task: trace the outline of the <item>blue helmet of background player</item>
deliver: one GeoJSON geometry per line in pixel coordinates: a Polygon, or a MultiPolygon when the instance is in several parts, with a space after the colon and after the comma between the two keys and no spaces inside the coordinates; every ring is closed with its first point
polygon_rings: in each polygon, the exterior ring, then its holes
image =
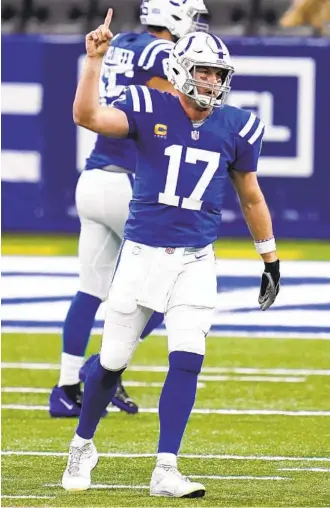
{"type": "Polygon", "coordinates": [[[142,25],[165,27],[174,37],[179,38],[190,32],[199,31],[208,31],[209,26],[205,20],[208,12],[203,0],[143,0],[141,4],[140,13],[140,20],[142,25]]]}
{"type": "Polygon", "coordinates": [[[195,100],[198,105],[203,108],[212,107],[217,107],[222,106],[230,90],[230,84],[234,70],[229,53],[227,48],[220,38],[212,34],[201,32],[195,32],[182,37],[175,45],[170,55],[169,62],[169,74],[168,79],[178,91],[195,100]],[[206,83],[203,81],[195,79],[195,72],[197,67],[206,68],[210,67],[223,70],[220,74],[218,83],[206,83]],[[198,92],[198,87],[208,91],[204,95],[198,92]]]}

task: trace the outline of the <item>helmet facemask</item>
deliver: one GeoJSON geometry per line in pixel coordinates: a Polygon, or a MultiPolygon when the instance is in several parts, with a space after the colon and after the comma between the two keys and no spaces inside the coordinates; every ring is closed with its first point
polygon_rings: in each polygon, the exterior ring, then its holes
{"type": "Polygon", "coordinates": [[[186,78],[185,82],[180,90],[184,95],[191,98],[196,102],[198,106],[204,109],[212,107],[221,107],[225,102],[227,96],[230,90],[230,82],[234,71],[233,67],[224,63],[212,64],[205,62],[197,62],[183,57],[179,63],[186,73],[186,78]],[[218,83],[210,83],[201,79],[197,80],[196,77],[196,70],[203,67],[208,68],[221,69],[221,77],[218,83]],[[209,93],[202,94],[197,90],[201,88],[206,89],[209,93]]]}
{"type": "Polygon", "coordinates": [[[207,10],[206,10],[202,12],[201,11],[197,11],[193,14],[188,13],[188,15],[190,15],[192,19],[192,23],[191,30],[188,32],[208,32],[209,30],[209,25],[208,20],[209,16],[207,10]]]}

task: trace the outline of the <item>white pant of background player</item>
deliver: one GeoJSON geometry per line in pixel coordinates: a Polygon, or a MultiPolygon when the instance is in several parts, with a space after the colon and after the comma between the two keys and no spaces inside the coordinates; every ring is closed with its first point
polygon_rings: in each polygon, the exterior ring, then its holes
{"type": "Polygon", "coordinates": [[[96,297],[104,301],[107,296],[115,263],[121,244],[124,227],[128,214],[128,207],[132,194],[131,185],[127,174],[96,169],[83,171],[79,179],[76,190],[76,205],[81,224],[78,253],[80,266],[79,281],[79,290],[96,297]]]}

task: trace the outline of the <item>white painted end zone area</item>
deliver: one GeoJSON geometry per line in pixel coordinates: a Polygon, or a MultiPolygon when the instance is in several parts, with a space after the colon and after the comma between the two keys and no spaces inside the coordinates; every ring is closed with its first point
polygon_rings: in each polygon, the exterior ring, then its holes
{"type": "MultiPolygon", "coordinates": [[[[264,265],[260,261],[228,260],[217,260],[217,271],[220,290],[218,294],[213,323],[210,335],[248,337],[280,337],[330,339],[330,262],[287,261],[282,263],[282,288],[274,306],[266,312],[260,311],[257,301],[261,273],[264,265]]],[[[2,319],[4,332],[20,331],[37,333],[60,332],[72,298],[77,290],[78,284],[78,261],[76,257],[37,257],[3,256],[2,261],[2,319]]],[[[102,332],[105,305],[101,305],[96,317],[94,332],[102,332]]],[[[164,328],[159,328],[155,333],[166,334],[164,328]]]]}

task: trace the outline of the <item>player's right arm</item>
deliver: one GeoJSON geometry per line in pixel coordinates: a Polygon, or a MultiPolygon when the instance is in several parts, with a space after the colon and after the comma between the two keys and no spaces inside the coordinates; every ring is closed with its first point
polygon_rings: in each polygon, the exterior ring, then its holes
{"type": "Polygon", "coordinates": [[[102,65],[103,56],[107,51],[111,40],[113,36],[109,28],[112,15],[112,9],[109,9],[104,23],[97,30],[90,32],[86,37],[86,46],[87,56],[84,68],[79,81],[73,106],[73,117],[76,124],[103,135],[122,138],[128,136],[130,128],[128,119],[124,111],[114,108],[103,107],[99,105],[99,83],[102,65]]]}

